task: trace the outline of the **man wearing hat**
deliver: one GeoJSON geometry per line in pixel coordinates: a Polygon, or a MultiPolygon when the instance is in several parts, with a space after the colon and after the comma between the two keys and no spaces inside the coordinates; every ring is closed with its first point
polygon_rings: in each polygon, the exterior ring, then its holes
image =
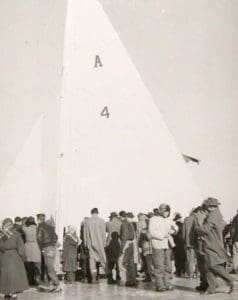
{"type": "Polygon", "coordinates": [[[106,245],[109,245],[111,238],[111,236],[113,232],[117,232],[119,236],[120,232],[121,224],[122,223],[118,216],[116,212],[111,212],[109,217],[109,221],[106,224],[107,240],[106,245]]]}
{"type": "Polygon", "coordinates": [[[107,262],[108,270],[108,284],[113,284],[118,282],[116,281],[120,281],[120,275],[119,270],[118,261],[120,254],[120,247],[119,238],[121,225],[121,221],[118,217],[117,213],[112,211],[109,217],[110,221],[106,223],[107,240],[106,249],[107,262]],[[116,280],[113,279],[113,275],[112,271],[115,267],[116,269],[116,280]]]}
{"type": "Polygon", "coordinates": [[[120,220],[121,218],[122,223],[120,231],[121,249],[121,255],[119,259],[119,266],[121,279],[121,283],[122,285],[131,286],[135,286],[137,285],[136,278],[136,273],[134,259],[134,247],[135,231],[133,225],[127,219],[127,214],[124,210],[119,213],[120,220]]]}
{"type": "Polygon", "coordinates": [[[182,230],[183,226],[182,217],[180,213],[175,213],[173,220],[177,226],[178,228],[178,230],[173,236],[175,244],[175,246],[173,249],[173,250],[175,261],[176,274],[179,278],[180,277],[185,274],[185,269],[186,257],[184,245],[183,234],[182,230]]]}
{"type": "Polygon", "coordinates": [[[222,278],[227,284],[229,288],[227,292],[230,293],[234,290],[234,281],[232,277],[225,271],[224,265],[228,260],[228,256],[223,244],[223,235],[222,235],[225,225],[225,223],[218,207],[220,204],[216,198],[208,197],[210,198],[205,199],[202,205],[204,210],[206,211],[206,214],[200,213],[197,214],[197,230],[202,239],[204,255],[206,274],[208,285],[207,291],[204,293],[209,294],[215,294],[217,285],[216,277],[222,278]]]}

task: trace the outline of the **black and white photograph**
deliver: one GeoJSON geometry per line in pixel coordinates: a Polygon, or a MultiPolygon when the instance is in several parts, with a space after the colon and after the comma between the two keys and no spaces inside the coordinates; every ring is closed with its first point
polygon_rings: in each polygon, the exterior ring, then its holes
{"type": "Polygon", "coordinates": [[[180,300],[217,299],[235,300],[238,296],[238,19],[238,0],[0,0],[0,264],[0,300],[75,300],[143,300],[147,299],[180,300]]]}

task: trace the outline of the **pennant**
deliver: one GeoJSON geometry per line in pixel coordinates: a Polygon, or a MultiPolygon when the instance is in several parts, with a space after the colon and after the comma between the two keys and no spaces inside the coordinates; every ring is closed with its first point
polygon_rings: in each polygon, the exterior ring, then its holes
{"type": "Polygon", "coordinates": [[[182,155],[186,163],[190,162],[191,161],[195,163],[200,164],[200,160],[196,158],[183,154],[182,155]]]}

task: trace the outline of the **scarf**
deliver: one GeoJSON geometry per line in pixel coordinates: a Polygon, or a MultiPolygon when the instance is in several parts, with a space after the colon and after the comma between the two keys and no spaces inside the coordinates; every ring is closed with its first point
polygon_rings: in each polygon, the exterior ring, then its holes
{"type": "Polygon", "coordinates": [[[78,243],[78,239],[76,231],[76,228],[72,226],[68,226],[68,229],[66,233],[66,236],[70,236],[74,241],[78,243]]]}
{"type": "Polygon", "coordinates": [[[7,239],[11,238],[11,237],[13,234],[14,229],[13,224],[11,220],[12,219],[5,219],[2,224],[2,228],[0,230],[0,239],[7,238],[7,239]]]}

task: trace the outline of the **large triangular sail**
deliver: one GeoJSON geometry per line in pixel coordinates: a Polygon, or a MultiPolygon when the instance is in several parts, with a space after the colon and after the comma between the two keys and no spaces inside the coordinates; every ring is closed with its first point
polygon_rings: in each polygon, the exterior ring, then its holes
{"type": "Polygon", "coordinates": [[[89,215],[90,208],[97,207],[102,211],[105,218],[111,210],[127,209],[136,212],[143,211],[147,212],[162,202],[168,202],[175,209],[182,213],[190,211],[191,207],[201,201],[201,195],[193,181],[180,153],[154,102],[109,20],[100,4],[95,0],[68,0],[68,6],[66,27],[63,83],[61,103],[61,154],[59,170],[60,179],[59,184],[59,195],[61,216],[63,224],[80,223],[83,217],[89,215]]]}
{"type": "Polygon", "coordinates": [[[42,116],[35,123],[15,161],[9,169],[6,175],[0,184],[0,198],[3,204],[0,215],[2,219],[6,217],[25,216],[33,216],[42,211],[47,211],[46,204],[42,202],[42,116]]]}

